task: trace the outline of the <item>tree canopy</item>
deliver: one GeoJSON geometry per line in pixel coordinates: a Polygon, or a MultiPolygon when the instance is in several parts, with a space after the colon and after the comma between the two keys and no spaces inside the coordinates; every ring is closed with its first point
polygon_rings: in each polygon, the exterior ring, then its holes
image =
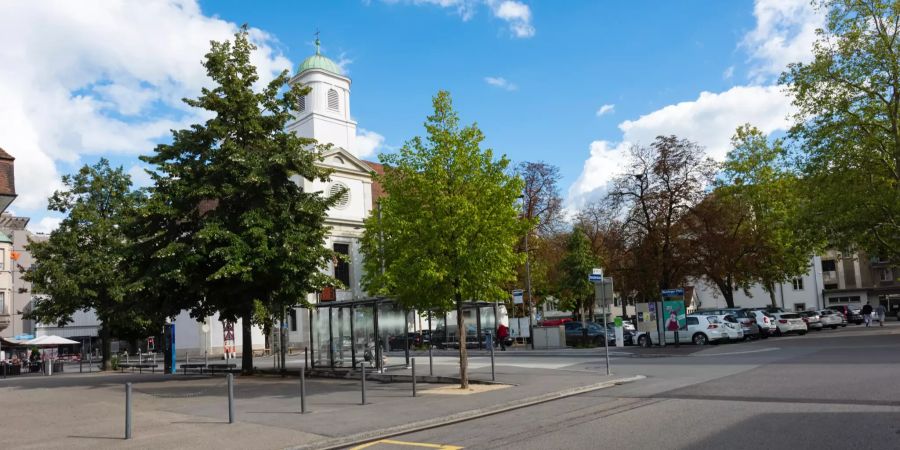
{"type": "Polygon", "coordinates": [[[204,123],[173,132],[173,143],[159,145],[153,154],[141,159],[150,164],[153,181],[149,200],[134,230],[138,247],[136,254],[144,256],[141,284],[144,295],[155,298],[169,313],[189,308],[193,316],[203,318],[218,312],[223,320],[243,319],[243,368],[252,368],[251,321],[260,307],[274,314],[287,305],[305,304],[307,294],[335,282],[319,270],[331,261],[334,253],[323,245],[329,229],[325,225],[326,212],[344,192],[329,196],[306,189],[304,180],[327,180],[329,172],[318,165],[322,149],[313,141],[286,130],[286,126],[293,118],[293,108],[310,89],[297,84],[288,85],[289,75],[286,70],[257,92],[258,75],[249,58],[253,50],[246,27],[236,34],[233,42],[213,42],[203,64],[214,87],[204,88],[199,98],[184,100],[188,105],[208,112],[212,117],[204,123]]]}
{"type": "Polygon", "coordinates": [[[36,299],[33,309],[26,316],[31,319],[63,326],[71,321],[74,312],[93,310],[100,324],[99,334],[103,341],[102,356],[104,370],[109,368],[111,337],[134,338],[156,334],[164,319],[162,315],[133,298],[131,290],[131,277],[133,267],[127,257],[130,243],[124,232],[141,201],[141,196],[131,189],[131,179],[122,167],[112,168],[105,158],[91,166],[84,166],[75,174],[62,176],[63,190],[55,192],[49,199],[48,209],[67,215],[46,241],[29,243],[28,248],[36,262],[24,275],[24,279],[32,283],[36,299]]]}
{"type": "Polygon", "coordinates": [[[434,113],[425,121],[426,137],[414,137],[396,153],[380,156],[386,172],[379,179],[387,196],[381,199],[381,213],[367,218],[362,248],[366,258],[363,284],[370,293],[390,294],[408,307],[444,311],[456,307],[460,350],[460,376],[464,387],[468,385],[465,342],[466,334],[461,303],[470,300],[504,300],[509,294],[503,289],[506,284],[515,279],[517,266],[523,259],[514,249],[525,230],[516,204],[523,187],[522,180],[511,173],[507,157],[495,158],[492,150],[480,148],[484,136],[475,124],[461,127],[449,93],[441,91],[433,99],[434,113]]]}
{"type": "Polygon", "coordinates": [[[797,109],[790,135],[797,144],[799,165],[809,203],[805,209],[805,221],[814,225],[831,244],[843,248],[856,247],[900,261],[900,7],[896,1],[872,0],[828,0],[818,2],[828,13],[826,28],[819,31],[811,62],[791,64],[780,80],[792,95],[797,109]]]}

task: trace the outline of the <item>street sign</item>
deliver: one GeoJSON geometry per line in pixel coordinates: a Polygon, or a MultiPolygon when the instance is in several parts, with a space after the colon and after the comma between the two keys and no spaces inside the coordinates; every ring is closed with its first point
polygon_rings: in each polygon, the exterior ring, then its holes
{"type": "Polygon", "coordinates": [[[513,290],[512,293],[513,299],[513,303],[516,304],[523,304],[523,290],[513,290]]]}
{"type": "Polygon", "coordinates": [[[603,280],[603,269],[601,268],[594,268],[588,278],[590,282],[602,282],[603,280]]]}
{"type": "Polygon", "coordinates": [[[684,289],[682,288],[679,288],[675,289],[670,289],[662,290],[662,297],[683,297],[684,295],[684,289]]]}

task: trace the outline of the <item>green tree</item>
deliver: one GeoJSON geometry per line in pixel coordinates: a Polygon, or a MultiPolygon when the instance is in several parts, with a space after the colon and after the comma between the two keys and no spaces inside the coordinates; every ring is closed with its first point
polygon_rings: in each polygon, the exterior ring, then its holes
{"type": "Polygon", "coordinates": [[[594,304],[594,285],[589,279],[592,269],[598,267],[598,261],[592,251],[590,242],[581,227],[575,226],[567,241],[565,255],[559,264],[560,282],[558,293],[561,300],[561,308],[565,310],[580,311],[579,315],[584,322],[589,314],[593,314],[594,304]]]}
{"type": "Polygon", "coordinates": [[[781,140],[770,142],[760,130],[747,124],[738,128],[732,140],[732,148],[723,166],[720,193],[749,206],[753,227],[756,255],[753,259],[753,266],[747,268],[753,278],[761,283],[770,296],[771,303],[775,306],[775,285],[807,272],[810,254],[817,248],[816,241],[812,239],[802,216],[796,212],[803,210],[804,201],[800,191],[801,181],[790,169],[784,159],[786,151],[781,140]]]}
{"type": "Polygon", "coordinates": [[[28,248],[37,262],[24,274],[24,279],[32,283],[37,299],[27,318],[47,323],[57,323],[61,326],[71,322],[74,312],[93,310],[100,324],[99,335],[102,341],[102,369],[109,370],[111,342],[113,337],[132,339],[156,334],[162,322],[162,315],[145,315],[140,303],[133,301],[130,291],[131,266],[127,258],[129,242],[124,232],[141,199],[140,195],[131,189],[131,180],[121,167],[113,169],[105,158],[92,166],[85,166],[76,173],[62,177],[64,188],[50,196],[48,208],[67,215],[46,241],[29,243],[28,248]]]}
{"type": "Polygon", "coordinates": [[[292,117],[292,108],[310,89],[296,84],[288,86],[289,75],[286,70],[258,92],[254,87],[258,81],[256,69],[249,61],[254,47],[249,41],[246,26],[229,42],[213,42],[204,64],[214,87],[203,90],[200,98],[184,100],[188,105],[211,113],[211,120],[173,133],[173,143],[158,146],[154,154],[141,158],[152,165],[151,175],[155,183],[150,190],[150,198],[136,229],[139,255],[144,255],[140,284],[145,293],[169,313],[188,308],[194,317],[206,317],[218,311],[224,321],[242,318],[244,371],[252,370],[252,346],[251,327],[256,312],[278,315],[286,305],[305,304],[307,294],[335,281],[319,271],[333,259],[333,252],[323,246],[328,230],[325,224],[326,212],[344,193],[327,196],[303,187],[311,180],[326,181],[330,173],[317,165],[322,156],[314,141],[285,130],[292,117]]]}
{"type": "Polygon", "coordinates": [[[404,306],[425,310],[450,311],[455,305],[459,338],[460,376],[462,388],[468,387],[466,351],[466,329],[462,312],[464,300],[503,300],[509,295],[502,286],[515,279],[517,266],[523,258],[515,252],[515,246],[524,233],[524,222],[518,219],[517,199],[523,188],[522,180],[509,173],[509,161],[505,156],[495,160],[493,151],[480,149],[484,136],[475,124],[460,128],[458,114],[453,110],[449,93],[441,91],[433,99],[434,112],[425,123],[427,138],[415,137],[394,154],[380,155],[386,173],[379,179],[387,195],[381,201],[381,214],[367,218],[363,242],[366,269],[363,282],[368,292],[394,295],[404,306]]]}
{"type": "Polygon", "coordinates": [[[827,24],[815,43],[813,62],[791,64],[780,80],[793,95],[797,111],[790,135],[799,145],[799,165],[803,173],[806,195],[810,201],[805,214],[807,223],[813,224],[831,244],[843,248],[859,247],[873,254],[881,254],[900,261],[900,25],[900,2],[883,0],[826,0],[817,3],[828,12],[827,24]]]}

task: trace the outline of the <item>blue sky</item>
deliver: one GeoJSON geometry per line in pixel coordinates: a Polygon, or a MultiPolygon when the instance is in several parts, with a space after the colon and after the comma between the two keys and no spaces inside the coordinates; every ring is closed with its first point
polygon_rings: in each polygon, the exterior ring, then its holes
{"type": "Polygon", "coordinates": [[[324,53],[345,67],[353,81],[351,111],[370,144],[362,156],[370,160],[419,134],[436,90],[449,90],[465,123],[476,121],[487,136],[487,145],[517,161],[545,161],[560,167],[563,178],[559,188],[573,210],[602,195],[605,184],[616,172],[628,145],[647,142],[657,134],[677,134],[705,144],[711,156],[722,159],[735,126],[751,121],[770,133],[784,129],[790,102],[773,82],[786,63],[807,58],[814,28],[822,22],[803,0],[631,2],[492,0],[391,0],[307,2],[277,1],[265,2],[175,0],[153,4],[122,1],[0,6],[0,23],[20,35],[22,52],[0,50],[1,66],[21,68],[16,74],[0,68],[0,114],[13,118],[0,125],[0,146],[17,158],[17,187],[21,196],[9,209],[32,218],[32,230],[49,231],[59,219],[44,210],[46,196],[58,186],[57,177],[104,156],[140,175],[137,155],[151,151],[154,144],[168,139],[168,129],[199,121],[200,116],[180,105],[179,97],[194,96],[206,81],[199,63],[210,39],[226,39],[240,23],[249,23],[262,50],[257,59],[264,77],[297,64],[313,52],[313,32],[320,30],[324,53]]]}

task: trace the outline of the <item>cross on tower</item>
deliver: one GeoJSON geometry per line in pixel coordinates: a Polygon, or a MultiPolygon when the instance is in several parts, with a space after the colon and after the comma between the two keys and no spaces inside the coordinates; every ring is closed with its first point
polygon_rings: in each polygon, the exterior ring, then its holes
{"type": "Polygon", "coordinates": [[[316,53],[317,55],[320,54],[320,40],[319,38],[320,32],[317,28],[317,31],[314,33],[316,37],[315,41],[316,49],[316,53]]]}

